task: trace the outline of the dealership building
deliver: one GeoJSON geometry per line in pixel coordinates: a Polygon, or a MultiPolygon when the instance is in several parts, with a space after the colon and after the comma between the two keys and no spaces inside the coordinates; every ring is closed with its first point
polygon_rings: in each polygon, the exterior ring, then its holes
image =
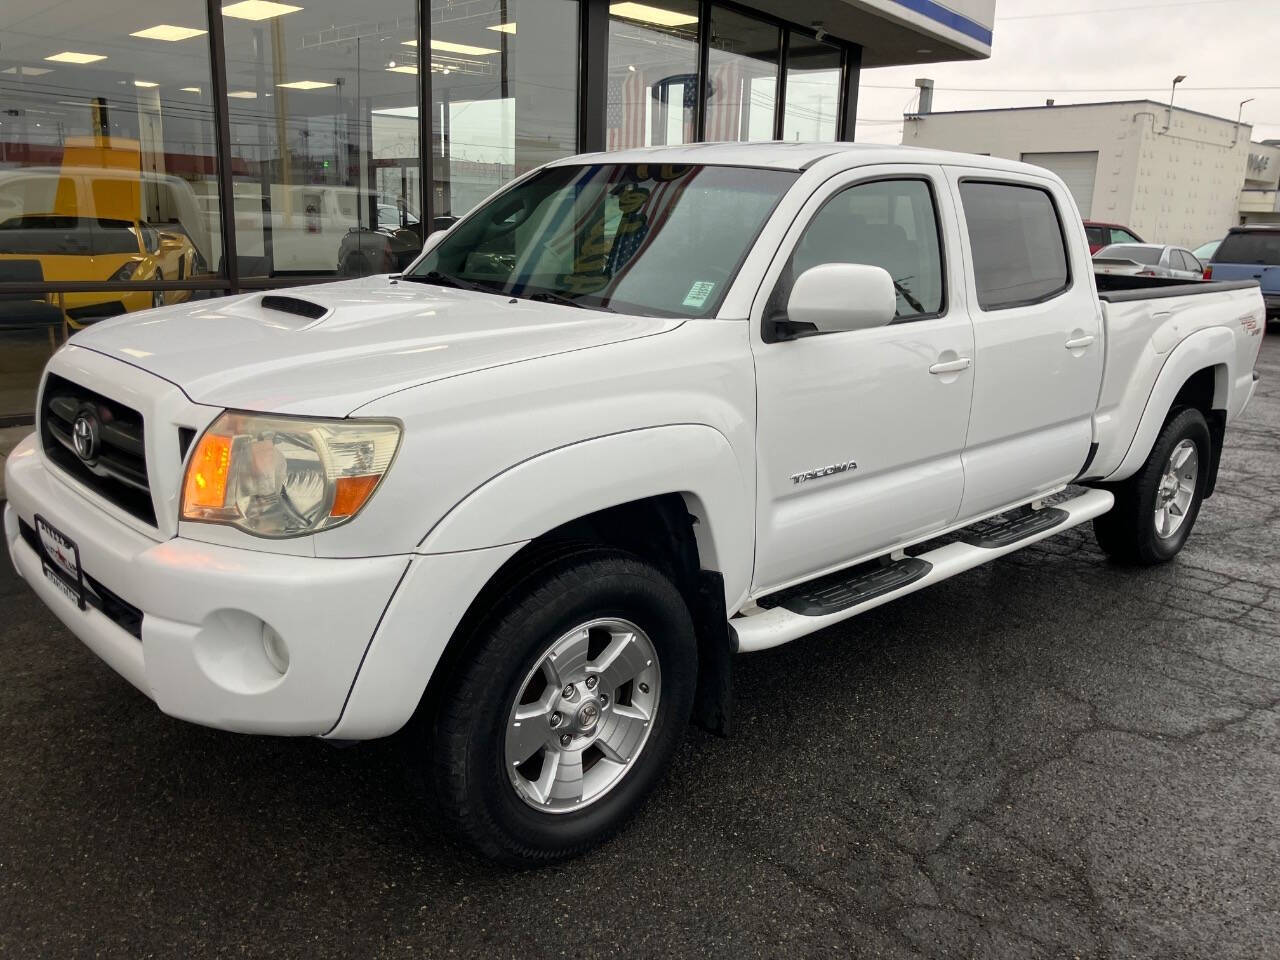
{"type": "Polygon", "coordinates": [[[940,148],[1026,161],[1052,170],[1066,182],[1084,218],[1127,226],[1149,242],[1164,242],[1193,248],[1224,235],[1229,227],[1242,223],[1265,221],[1276,214],[1276,177],[1280,170],[1280,151],[1273,145],[1252,143],[1250,124],[1146,100],[914,114],[906,118],[902,140],[905,145],[940,148]]]}
{"type": "Polygon", "coordinates": [[[431,226],[463,213],[510,179],[544,162],[578,152],[706,140],[853,140],[860,72],[869,67],[988,57],[996,0],[753,0],[748,4],[691,0],[366,0],[61,0],[6,0],[0,7],[0,338],[0,425],[30,417],[36,376],[50,349],[77,327],[143,307],[266,287],[394,270],[413,257],[431,226]]]}

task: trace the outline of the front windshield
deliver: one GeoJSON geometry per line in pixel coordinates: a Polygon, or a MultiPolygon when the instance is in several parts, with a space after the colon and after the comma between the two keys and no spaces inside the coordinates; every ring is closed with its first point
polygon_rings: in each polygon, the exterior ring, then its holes
{"type": "Polygon", "coordinates": [[[405,277],[517,296],[651,316],[697,317],[713,315],[768,215],[799,174],[787,171],[716,166],[640,164],[595,164],[551,167],[501,193],[455,226],[405,277]]]}

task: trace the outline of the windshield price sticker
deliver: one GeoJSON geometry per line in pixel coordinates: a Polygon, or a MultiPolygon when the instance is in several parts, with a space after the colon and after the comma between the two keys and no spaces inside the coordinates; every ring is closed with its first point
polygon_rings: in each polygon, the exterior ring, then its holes
{"type": "Polygon", "coordinates": [[[682,305],[687,307],[698,308],[702,307],[711,294],[716,284],[709,281],[698,281],[693,283],[682,305]]]}

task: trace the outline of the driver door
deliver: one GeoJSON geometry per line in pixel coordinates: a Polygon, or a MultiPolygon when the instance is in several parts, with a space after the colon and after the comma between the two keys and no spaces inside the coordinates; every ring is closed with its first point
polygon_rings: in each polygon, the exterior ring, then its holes
{"type": "Polygon", "coordinates": [[[973,385],[974,334],[965,303],[958,258],[948,259],[944,251],[958,249],[958,222],[941,168],[924,165],[862,167],[828,181],[807,203],[766,276],[755,307],[753,341],[757,374],[757,547],[753,593],[767,592],[873,556],[909,539],[922,539],[952,523],[958,514],[964,486],[962,461],[973,385]],[[777,341],[772,332],[795,278],[806,269],[828,262],[864,263],[884,267],[896,281],[897,315],[889,326],[777,341]]]}

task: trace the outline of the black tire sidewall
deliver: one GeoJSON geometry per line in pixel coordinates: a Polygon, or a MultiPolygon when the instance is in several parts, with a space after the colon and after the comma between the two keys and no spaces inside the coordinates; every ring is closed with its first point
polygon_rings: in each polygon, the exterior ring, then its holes
{"type": "Polygon", "coordinates": [[[461,728],[444,731],[443,750],[455,748],[460,738],[468,745],[461,793],[445,800],[470,808],[461,814],[467,833],[492,832],[491,837],[472,836],[489,855],[518,864],[548,862],[575,854],[607,837],[626,821],[661,778],[686,727],[696,689],[697,653],[691,616],[679,592],[656,568],[626,555],[611,553],[580,558],[545,574],[512,595],[479,636],[481,646],[471,663],[481,668],[463,670],[457,695],[472,706],[461,728]],[[537,811],[520,798],[508,778],[503,755],[507,715],[527,675],[553,642],[576,625],[605,617],[629,620],[646,632],[657,650],[661,679],[659,705],[653,727],[635,766],[601,798],[578,812],[553,814],[537,811]]]}
{"type": "Polygon", "coordinates": [[[1164,426],[1135,486],[1134,508],[1139,515],[1134,519],[1144,524],[1139,528],[1146,533],[1140,537],[1140,551],[1156,562],[1170,560],[1182,549],[1194,526],[1201,506],[1211,464],[1212,447],[1209,429],[1203,414],[1199,410],[1186,409],[1173,416],[1164,426]],[[1156,533],[1154,521],[1155,504],[1165,467],[1174,448],[1185,439],[1191,439],[1196,446],[1198,461],[1195,492],[1187,514],[1177,532],[1172,537],[1162,538],[1156,533]]]}

